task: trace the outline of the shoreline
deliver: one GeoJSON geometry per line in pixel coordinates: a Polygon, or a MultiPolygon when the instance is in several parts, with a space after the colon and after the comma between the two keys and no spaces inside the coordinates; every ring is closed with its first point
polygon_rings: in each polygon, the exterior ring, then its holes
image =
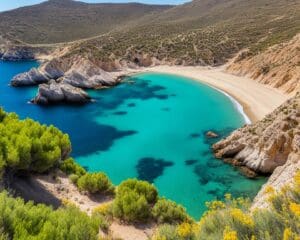
{"type": "Polygon", "coordinates": [[[127,75],[150,72],[170,74],[186,77],[210,86],[228,96],[233,103],[241,113],[247,123],[254,123],[264,118],[268,114],[270,113],[287,100],[290,96],[281,92],[278,90],[269,86],[259,83],[249,78],[241,76],[237,76],[224,72],[224,67],[220,67],[214,68],[210,67],[186,66],[155,66],[153,67],[143,68],[133,71],[128,71],[127,75]]]}

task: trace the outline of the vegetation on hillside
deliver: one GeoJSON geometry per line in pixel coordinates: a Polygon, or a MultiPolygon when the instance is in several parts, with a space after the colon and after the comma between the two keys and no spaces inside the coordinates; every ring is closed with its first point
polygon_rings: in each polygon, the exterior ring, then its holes
{"type": "Polygon", "coordinates": [[[108,64],[114,64],[115,60],[127,61],[146,66],[152,64],[152,57],[159,61],[177,64],[196,65],[201,65],[205,64],[214,65],[222,64],[240,50],[244,48],[250,48],[250,54],[255,54],[275,44],[290,39],[300,31],[300,1],[280,0],[259,0],[249,1],[241,0],[209,1],[195,0],[189,3],[141,19],[136,23],[114,31],[106,35],[74,45],[66,57],[79,54],[96,62],[104,62],[103,66],[109,69],[108,64]]]}
{"type": "MultiPolygon", "coordinates": [[[[285,186],[279,193],[270,187],[265,190],[269,197],[270,208],[260,209],[250,209],[251,201],[242,198],[234,199],[227,194],[224,201],[214,201],[207,204],[208,210],[198,222],[189,217],[184,208],[169,200],[159,198],[157,189],[150,183],[133,179],[126,180],[116,187],[115,196],[112,203],[101,205],[93,211],[92,216],[88,216],[68,201],[63,201],[64,205],[55,210],[42,204],[37,205],[31,202],[25,203],[21,198],[13,198],[5,192],[0,193],[0,239],[39,239],[43,240],[54,239],[98,239],[98,228],[107,231],[112,218],[131,223],[137,223],[154,221],[159,225],[152,240],[205,240],[210,239],[239,240],[297,240],[300,236],[300,172],[295,176],[293,185],[285,186]]],[[[1,110],[0,118],[1,146],[1,161],[2,171],[9,170],[11,172],[24,171],[43,172],[59,166],[82,191],[86,191],[90,194],[99,193],[111,194],[114,190],[112,183],[104,173],[88,173],[71,158],[66,158],[71,148],[68,137],[52,126],[48,127],[42,125],[29,119],[21,120],[14,114],[8,114],[1,110]]]]}
{"type": "Polygon", "coordinates": [[[35,204],[31,202],[25,203],[22,199],[10,197],[6,192],[0,193],[0,240],[7,240],[11,239],[18,240],[32,239],[41,240],[94,240],[98,239],[99,224],[99,220],[96,216],[90,217],[73,206],[62,207],[57,210],[55,210],[42,204],[35,205],[35,204]]]}
{"type": "Polygon", "coordinates": [[[48,127],[30,119],[20,120],[16,114],[12,113],[6,113],[0,108],[0,170],[2,173],[5,169],[13,171],[26,171],[43,173],[51,168],[59,165],[60,161],[64,160],[69,154],[71,150],[71,146],[68,135],[64,134],[59,130],[53,126],[48,127]]]}
{"type": "Polygon", "coordinates": [[[95,36],[106,33],[131,21],[134,21],[142,16],[156,12],[160,12],[172,6],[162,5],[148,5],[135,3],[125,4],[107,4],[109,3],[91,4],[68,0],[50,0],[33,6],[25,7],[5,12],[0,13],[0,33],[5,37],[12,40],[17,39],[26,43],[34,44],[49,43],[56,43],[72,41],[95,36]]]}
{"type": "Polygon", "coordinates": [[[286,186],[279,192],[275,192],[273,188],[267,188],[265,193],[269,195],[269,208],[261,209],[251,209],[249,200],[241,198],[233,199],[228,194],[225,201],[214,201],[208,204],[208,210],[201,219],[199,223],[183,223],[179,225],[164,225],[158,228],[153,240],[205,240],[209,239],[228,240],[296,240],[300,238],[300,171],[294,178],[294,184],[286,186]]]}

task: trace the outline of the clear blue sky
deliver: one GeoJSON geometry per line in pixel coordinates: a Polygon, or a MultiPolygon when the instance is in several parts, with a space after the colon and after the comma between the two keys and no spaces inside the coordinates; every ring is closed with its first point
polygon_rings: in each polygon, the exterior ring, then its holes
{"type": "MultiPolygon", "coordinates": [[[[190,1],[188,0],[83,0],[81,1],[93,3],[102,2],[118,3],[123,2],[139,2],[151,4],[179,4],[190,1]]],[[[0,0],[0,12],[12,9],[23,6],[36,4],[45,1],[43,0],[0,0]]]]}

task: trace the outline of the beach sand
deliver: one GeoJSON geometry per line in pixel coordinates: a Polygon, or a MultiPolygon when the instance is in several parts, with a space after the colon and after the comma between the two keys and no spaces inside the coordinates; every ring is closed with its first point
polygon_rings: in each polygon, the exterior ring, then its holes
{"type": "Polygon", "coordinates": [[[243,110],[253,123],[260,120],[275,109],[284,102],[291,96],[283,93],[278,90],[266,85],[261,84],[247,77],[236,76],[225,72],[223,67],[214,68],[210,67],[170,66],[156,66],[154,67],[144,68],[139,71],[142,72],[154,72],[179,75],[193,79],[212,86],[227,93],[237,100],[242,106],[243,110]]]}

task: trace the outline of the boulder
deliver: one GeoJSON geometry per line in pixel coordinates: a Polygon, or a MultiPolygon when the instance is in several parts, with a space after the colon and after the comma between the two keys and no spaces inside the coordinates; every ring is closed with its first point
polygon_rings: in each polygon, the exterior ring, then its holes
{"type": "Polygon", "coordinates": [[[216,138],[220,136],[216,133],[212,131],[208,131],[206,134],[206,137],[209,138],[216,138]]]}
{"type": "Polygon", "coordinates": [[[62,81],[75,87],[77,87],[89,89],[98,89],[103,87],[112,86],[116,85],[118,83],[118,79],[117,79],[110,73],[105,71],[90,61],[88,60],[81,60],[75,63],[74,63],[72,67],[64,74],[61,81],[62,81]]]}
{"type": "Polygon", "coordinates": [[[70,85],[65,83],[58,83],[54,80],[50,80],[49,84],[41,84],[39,87],[38,93],[36,97],[32,100],[33,103],[45,105],[50,104],[60,103],[64,103],[83,104],[91,101],[91,99],[89,95],[83,90],[70,85]]]}
{"type": "Polygon", "coordinates": [[[16,87],[21,86],[29,86],[36,85],[48,82],[49,80],[48,76],[44,73],[35,68],[32,68],[30,71],[16,75],[11,81],[11,85],[16,87]]]}

